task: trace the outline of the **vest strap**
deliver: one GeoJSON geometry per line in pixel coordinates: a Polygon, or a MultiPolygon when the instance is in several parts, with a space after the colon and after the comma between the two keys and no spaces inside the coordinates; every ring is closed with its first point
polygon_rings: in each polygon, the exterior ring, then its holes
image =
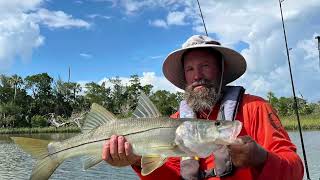
{"type": "Polygon", "coordinates": [[[239,105],[241,101],[242,97],[243,93],[244,95],[245,89],[241,86],[226,86],[226,88],[225,88],[219,111],[217,118],[219,120],[226,120],[231,121],[235,120],[239,105]]]}

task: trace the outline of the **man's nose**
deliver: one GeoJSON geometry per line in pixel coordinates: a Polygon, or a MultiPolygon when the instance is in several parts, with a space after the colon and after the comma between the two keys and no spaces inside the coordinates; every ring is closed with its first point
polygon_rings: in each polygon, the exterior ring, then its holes
{"type": "Polygon", "coordinates": [[[203,79],[204,76],[202,70],[198,68],[196,68],[194,72],[194,81],[198,81],[202,79],[203,79]]]}

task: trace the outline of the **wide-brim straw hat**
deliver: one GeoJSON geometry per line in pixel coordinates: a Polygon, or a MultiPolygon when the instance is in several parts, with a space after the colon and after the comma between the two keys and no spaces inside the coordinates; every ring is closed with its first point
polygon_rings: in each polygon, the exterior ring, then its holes
{"type": "Polygon", "coordinates": [[[221,53],[224,63],[223,84],[227,84],[237,79],[242,75],[243,75],[246,70],[246,63],[245,59],[241,54],[234,50],[227,47],[221,46],[219,42],[215,41],[209,37],[201,35],[192,36],[183,44],[181,49],[176,50],[170,53],[163,63],[163,72],[165,77],[173,84],[179,88],[185,90],[186,84],[184,73],[183,63],[182,61],[183,55],[187,50],[199,48],[211,48],[221,53]]]}

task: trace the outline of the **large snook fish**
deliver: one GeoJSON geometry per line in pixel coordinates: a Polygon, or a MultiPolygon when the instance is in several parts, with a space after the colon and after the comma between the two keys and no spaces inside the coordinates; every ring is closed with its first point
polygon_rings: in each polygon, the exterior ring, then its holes
{"type": "Polygon", "coordinates": [[[43,140],[19,137],[12,137],[15,143],[19,145],[27,152],[37,159],[36,165],[33,169],[30,179],[48,179],[56,169],[65,159],[78,156],[85,156],[84,161],[84,169],[88,169],[102,161],[102,150],[104,142],[110,139],[111,135],[123,135],[132,145],[134,153],[142,156],[141,163],[142,171],[142,175],[147,175],[165,163],[167,157],[180,157],[191,156],[206,157],[218,147],[232,143],[240,132],[242,125],[239,121],[213,121],[197,119],[173,119],[166,117],[161,117],[159,112],[145,94],[141,94],[139,99],[137,108],[133,113],[136,118],[118,119],[111,113],[97,104],[93,104],[90,111],[87,116],[81,134],[61,142],[51,142],[43,140]]]}

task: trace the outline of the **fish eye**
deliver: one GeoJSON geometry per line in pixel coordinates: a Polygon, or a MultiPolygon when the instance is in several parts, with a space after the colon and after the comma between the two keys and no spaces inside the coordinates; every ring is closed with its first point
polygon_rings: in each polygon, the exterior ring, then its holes
{"type": "Polygon", "coordinates": [[[221,124],[221,122],[219,121],[215,121],[215,126],[220,126],[221,124]]]}

